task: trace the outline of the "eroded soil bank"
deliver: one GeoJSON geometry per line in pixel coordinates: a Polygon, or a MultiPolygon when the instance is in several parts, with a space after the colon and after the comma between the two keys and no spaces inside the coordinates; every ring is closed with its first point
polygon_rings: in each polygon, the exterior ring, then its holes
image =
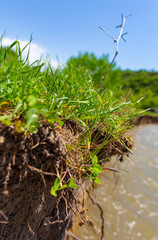
{"type": "MultiPolygon", "coordinates": [[[[71,228],[74,214],[84,214],[84,191],[85,187],[89,188],[89,181],[81,179],[75,171],[71,173],[74,177],[76,173],[76,179],[79,189],[76,190],[68,188],[60,191],[57,197],[51,196],[50,190],[57,175],[66,172],[67,164],[66,163],[68,158],[77,159],[77,153],[72,153],[67,149],[66,144],[75,141],[75,131],[67,125],[62,128],[62,133],[60,128],[51,129],[48,125],[42,125],[38,128],[38,132],[30,135],[15,132],[14,129],[1,124],[0,127],[0,210],[0,239],[5,240],[23,240],[27,239],[32,240],[57,240],[68,239],[67,230],[71,228]]],[[[101,150],[107,159],[114,155],[118,155],[122,162],[122,154],[128,153],[128,149],[122,144],[113,140],[101,150]]],[[[102,132],[96,141],[103,141],[105,136],[102,132]]],[[[130,144],[123,138],[126,145],[130,148],[130,144]]],[[[71,177],[66,173],[66,179],[71,177]]]]}
{"type": "MultiPolygon", "coordinates": [[[[38,133],[28,136],[16,133],[10,128],[1,125],[0,133],[1,139],[0,149],[1,153],[0,158],[0,170],[1,174],[0,183],[0,188],[1,192],[0,197],[0,208],[2,212],[0,212],[1,224],[0,238],[5,240],[22,239],[62,239],[66,228],[70,224],[71,218],[70,207],[67,207],[67,215],[69,216],[64,222],[53,225],[49,225],[49,222],[55,221],[59,219],[61,220],[66,218],[66,206],[64,200],[61,198],[58,204],[60,210],[58,218],[57,215],[57,199],[50,194],[50,189],[53,183],[55,176],[50,173],[55,173],[57,168],[65,168],[65,160],[66,150],[64,145],[59,137],[54,130],[50,130],[48,126],[43,126],[38,129],[38,133]]],[[[71,201],[72,196],[71,192],[68,192],[67,200],[71,201]]]]}
{"type": "Polygon", "coordinates": [[[158,116],[148,115],[144,115],[140,116],[136,119],[134,123],[135,123],[135,125],[150,124],[158,124],[158,116]]]}

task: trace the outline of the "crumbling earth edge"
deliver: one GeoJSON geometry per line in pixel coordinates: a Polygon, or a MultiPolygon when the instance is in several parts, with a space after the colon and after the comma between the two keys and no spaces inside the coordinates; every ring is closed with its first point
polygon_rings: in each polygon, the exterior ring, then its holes
{"type": "MultiPolygon", "coordinates": [[[[23,133],[18,133],[12,128],[1,124],[0,127],[0,209],[0,239],[5,240],[22,240],[26,239],[33,240],[53,240],[51,239],[60,240],[68,239],[67,231],[72,227],[74,214],[82,214],[81,208],[84,208],[84,195],[85,189],[90,187],[89,181],[81,179],[78,179],[79,189],[75,190],[67,189],[59,192],[58,197],[55,197],[50,194],[50,190],[58,173],[63,173],[66,168],[66,157],[71,157],[66,146],[66,139],[73,140],[74,131],[70,131],[70,127],[63,128],[61,133],[61,129],[50,128],[49,125],[41,125],[36,133],[28,135],[23,133]]],[[[102,150],[108,159],[114,155],[119,155],[122,162],[122,153],[129,153],[126,147],[116,141],[113,141],[102,150]]],[[[102,132],[100,135],[99,141],[104,138],[102,132]]],[[[129,145],[128,141],[126,144],[129,145]]]]}

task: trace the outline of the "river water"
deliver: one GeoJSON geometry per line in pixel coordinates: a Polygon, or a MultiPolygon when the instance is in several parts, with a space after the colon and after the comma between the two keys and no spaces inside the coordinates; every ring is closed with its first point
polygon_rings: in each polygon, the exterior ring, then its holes
{"type": "MultiPolygon", "coordinates": [[[[114,161],[114,166],[115,168],[129,171],[131,173],[120,173],[118,174],[108,171],[101,177],[102,184],[97,187],[97,189],[90,193],[94,200],[100,204],[104,212],[104,240],[158,240],[158,125],[146,125],[137,127],[134,134],[134,146],[136,150],[133,149],[133,154],[126,158],[123,163],[119,164],[114,161]]],[[[86,208],[88,209],[87,214],[89,218],[94,223],[95,227],[91,227],[86,224],[82,227],[78,225],[80,219],[76,225],[74,235],[82,240],[96,240],[100,239],[100,227],[101,225],[100,212],[98,208],[92,204],[90,200],[87,200],[86,208]]]]}

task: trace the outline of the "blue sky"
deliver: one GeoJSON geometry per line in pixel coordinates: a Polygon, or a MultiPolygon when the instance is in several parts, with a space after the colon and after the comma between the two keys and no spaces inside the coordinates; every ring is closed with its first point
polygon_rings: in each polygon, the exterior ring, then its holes
{"type": "Polygon", "coordinates": [[[32,53],[31,58],[38,58],[42,53],[51,57],[52,64],[56,65],[56,55],[61,63],[65,62],[72,56],[77,56],[79,52],[84,52],[86,51],[95,53],[98,57],[104,54],[109,54],[110,61],[113,57],[115,52],[115,46],[112,39],[97,27],[100,25],[116,37],[119,35],[119,30],[115,26],[121,23],[121,12],[125,15],[131,14],[133,15],[126,20],[124,32],[128,32],[126,38],[127,42],[125,44],[121,39],[119,46],[119,53],[116,60],[118,66],[124,69],[130,69],[134,70],[145,69],[158,71],[158,0],[109,0],[44,0],[46,1],[38,0],[14,0],[1,1],[0,28],[0,34],[5,33],[3,42],[5,46],[15,39],[19,39],[23,46],[29,39],[32,32],[33,36],[32,53]]]}

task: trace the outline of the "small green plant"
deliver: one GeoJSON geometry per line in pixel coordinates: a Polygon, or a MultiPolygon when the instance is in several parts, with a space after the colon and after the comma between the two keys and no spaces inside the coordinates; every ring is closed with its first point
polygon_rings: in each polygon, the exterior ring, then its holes
{"type": "Polygon", "coordinates": [[[101,184],[101,182],[99,178],[98,179],[99,173],[101,173],[103,169],[102,170],[102,166],[98,164],[98,157],[96,155],[92,158],[92,162],[89,166],[88,163],[86,166],[86,164],[82,166],[85,170],[86,168],[86,174],[88,178],[89,179],[94,183],[101,184]]]}
{"type": "Polygon", "coordinates": [[[76,189],[79,188],[77,187],[79,186],[74,183],[74,179],[72,177],[70,180],[67,186],[67,184],[62,185],[62,183],[60,179],[58,178],[56,178],[54,184],[51,188],[51,193],[50,191],[51,195],[52,195],[56,197],[57,197],[57,191],[63,190],[64,189],[68,187],[76,189]]]}
{"type": "Polygon", "coordinates": [[[55,196],[56,198],[57,194],[57,191],[59,191],[63,189],[67,188],[67,184],[63,185],[60,187],[61,183],[61,180],[58,178],[56,178],[54,184],[51,188],[51,195],[55,196]]]}

